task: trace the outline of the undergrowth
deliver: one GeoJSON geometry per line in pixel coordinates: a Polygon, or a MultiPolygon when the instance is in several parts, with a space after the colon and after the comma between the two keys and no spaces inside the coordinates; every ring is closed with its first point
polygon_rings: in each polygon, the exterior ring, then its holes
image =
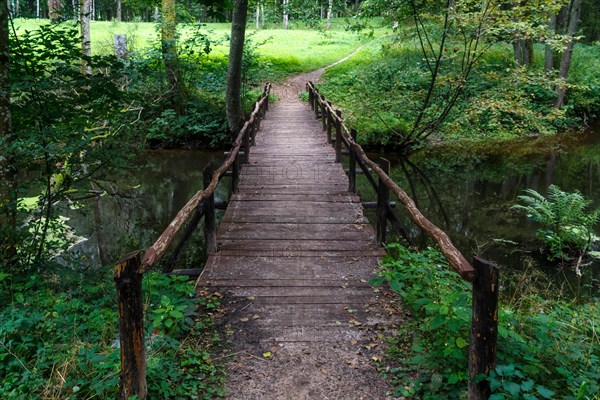
{"type": "MultiPolygon", "coordinates": [[[[0,316],[0,399],[64,399],[117,398],[120,364],[116,296],[111,271],[104,269],[97,271],[84,271],[65,270],[54,273],[38,273],[25,278],[0,273],[0,300],[3,305],[0,316]]],[[[144,277],[147,369],[149,399],[209,399],[222,396],[223,371],[212,360],[213,351],[221,342],[210,328],[211,322],[208,312],[198,314],[200,309],[211,311],[217,304],[211,299],[195,298],[193,285],[183,277],[171,277],[152,272],[144,277]]]]}
{"type": "MultiPolygon", "coordinates": [[[[575,48],[569,79],[568,102],[561,110],[554,109],[556,77],[545,72],[540,64],[528,69],[515,66],[511,49],[506,45],[496,44],[484,55],[469,78],[457,103],[444,122],[430,138],[434,142],[440,141],[455,142],[503,141],[549,135],[569,129],[583,126],[600,115],[600,72],[595,66],[600,58],[600,46],[579,44],[575,48]]],[[[359,140],[362,144],[393,147],[411,130],[420,110],[422,98],[427,91],[429,79],[418,44],[409,28],[399,31],[396,38],[382,37],[366,46],[357,54],[345,62],[327,70],[319,88],[326,98],[341,108],[349,125],[357,129],[359,140]]],[[[454,83],[452,74],[458,66],[449,62],[439,79],[441,88],[451,87],[454,83]]],[[[543,61],[543,47],[536,47],[536,58],[543,61]]],[[[458,45],[449,42],[448,51],[456,50],[458,45]]],[[[442,97],[433,100],[443,102],[442,97]]]]}
{"type": "MultiPolygon", "coordinates": [[[[600,393],[600,337],[597,332],[600,321],[600,304],[596,298],[577,304],[564,298],[548,296],[548,292],[536,288],[550,286],[551,282],[531,268],[513,276],[503,271],[501,279],[509,279],[516,284],[512,297],[501,291],[498,333],[497,366],[489,378],[493,394],[491,399],[597,399],[600,393]],[[535,278],[543,282],[531,282],[535,278]]],[[[399,330],[397,336],[392,338],[385,375],[395,387],[395,395],[413,398],[435,399],[466,398],[469,334],[471,314],[471,301],[470,286],[453,271],[439,251],[429,248],[417,252],[397,244],[389,244],[387,257],[382,262],[381,277],[374,280],[373,285],[388,281],[391,288],[401,296],[410,318],[399,330]]]]}

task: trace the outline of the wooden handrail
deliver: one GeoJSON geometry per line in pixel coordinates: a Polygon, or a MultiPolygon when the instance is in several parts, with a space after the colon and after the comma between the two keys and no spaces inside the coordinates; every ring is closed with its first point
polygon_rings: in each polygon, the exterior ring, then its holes
{"type": "MultiPolygon", "coordinates": [[[[214,194],[220,180],[233,165],[232,191],[236,191],[239,168],[239,155],[242,144],[246,146],[244,151],[247,158],[250,144],[249,135],[254,136],[262,118],[268,109],[268,98],[272,84],[267,83],[262,94],[254,105],[253,111],[239,132],[227,157],[218,169],[213,172],[210,163],[204,171],[204,190],[198,191],[177,214],[173,220],[156,241],[144,254],[142,259],[140,251],[129,254],[116,264],[114,276],[117,290],[121,349],[121,366],[119,398],[125,399],[135,395],[141,400],[146,400],[147,396],[142,293],[142,276],[148,271],[162,258],[180,230],[189,219],[194,216],[184,236],[190,237],[203,215],[205,219],[205,237],[207,254],[216,251],[214,204],[214,194]]],[[[174,264],[181,247],[181,242],[180,247],[176,248],[170,264],[174,264]]]]}
{"type": "MultiPolygon", "coordinates": [[[[262,112],[263,105],[268,108],[268,98],[271,88],[271,83],[267,83],[260,99],[256,102],[252,113],[239,132],[227,157],[220,167],[214,171],[210,184],[202,190],[195,193],[181,210],[177,214],[153,245],[147,249],[142,259],[140,270],[141,273],[145,273],[163,257],[178,232],[202,201],[213,194],[221,178],[230,168],[233,164],[240,150],[244,139],[252,125],[262,112]]],[[[245,149],[246,153],[249,149],[245,149]]]]}
{"type": "Polygon", "coordinates": [[[355,153],[356,157],[369,167],[379,176],[381,182],[391,190],[398,198],[406,210],[412,221],[434,239],[451,266],[462,278],[468,281],[473,282],[477,276],[477,272],[460,251],[456,248],[447,234],[423,215],[409,195],[401,188],[382,170],[378,164],[369,159],[362,147],[353,139],[350,131],[345,125],[341,117],[317,90],[312,82],[307,82],[307,88],[311,93],[310,98],[316,98],[316,104],[333,120],[335,124],[341,128],[341,138],[346,146],[355,153]]]}

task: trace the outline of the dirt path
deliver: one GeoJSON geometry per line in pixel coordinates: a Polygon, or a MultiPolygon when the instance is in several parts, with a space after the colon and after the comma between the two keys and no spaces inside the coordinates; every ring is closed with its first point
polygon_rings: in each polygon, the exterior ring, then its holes
{"type": "Polygon", "coordinates": [[[326,70],[335,66],[347,60],[362,50],[363,46],[361,46],[355,50],[355,51],[334,63],[322,68],[309,72],[293,76],[281,84],[273,84],[273,91],[277,96],[279,102],[288,103],[293,103],[300,102],[299,94],[305,91],[305,86],[307,81],[318,82],[321,77],[326,70]]]}
{"type": "Polygon", "coordinates": [[[335,154],[313,113],[298,98],[298,92],[303,90],[306,80],[317,80],[325,69],[295,77],[274,88],[281,101],[273,104],[264,121],[251,152],[250,163],[243,165],[238,192],[232,197],[217,234],[218,252],[210,257],[198,285],[222,296],[225,313],[221,322],[226,336],[231,342],[232,354],[228,358],[228,400],[301,400],[305,399],[372,400],[388,399],[388,387],[381,379],[373,364],[381,355],[382,342],[377,335],[391,325],[383,294],[367,284],[384,252],[374,241],[374,230],[366,219],[358,196],[347,191],[348,181],[342,165],[335,162],[335,154]]]}

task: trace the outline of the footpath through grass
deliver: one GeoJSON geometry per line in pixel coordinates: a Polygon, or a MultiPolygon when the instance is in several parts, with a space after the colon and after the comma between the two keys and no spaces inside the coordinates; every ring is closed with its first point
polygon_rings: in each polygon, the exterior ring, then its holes
{"type": "MultiPolygon", "coordinates": [[[[254,26],[249,25],[246,32],[246,51],[249,56],[257,56],[268,73],[264,78],[277,79],[291,74],[311,71],[331,64],[351,53],[370,39],[345,30],[345,23],[343,19],[335,19],[331,31],[317,30],[301,26],[286,30],[276,27],[256,30],[254,26]]],[[[127,34],[129,50],[135,52],[159,47],[160,32],[158,23],[138,22],[126,22],[92,21],[91,26],[91,45],[94,54],[108,54],[114,51],[113,39],[115,34],[127,34]]],[[[208,23],[201,25],[199,32],[205,35],[211,46],[210,58],[215,59],[227,58],[229,47],[228,37],[232,26],[228,23],[208,23]]],[[[14,23],[18,32],[37,29],[40,24],[49,23],[45,20],[16,19],[14,23]]],[[[191,38],[197,30],[191,25],[180,24],[178,28],[180,36],[180,44],[191,38]]],[[[376,36],[384,33],[384,29],[379,29],[374,32],[376,36]]],[[[68,21],[64,23],[75,23],[68,21]]]]}

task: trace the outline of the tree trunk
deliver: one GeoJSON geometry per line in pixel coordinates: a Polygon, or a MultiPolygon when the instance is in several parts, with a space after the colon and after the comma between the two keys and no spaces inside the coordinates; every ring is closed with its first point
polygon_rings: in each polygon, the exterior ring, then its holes
{"type": "Polygon", "coordinates": [[[40,0],[36,0],[36,18],[40,19],[40,0]]]}
{"type": "Polygon", "coordinates": [[[354,3],[354,11],[357,11],[359,9],[360,5],[360,0],[355,0],[354,3]]]}
{"type": "Polygon", "coordinates": [[[329,30],[330,30],[331,26],[332,13],[333,5],[333,0],[329,0],[328,4],[327,15],[327,22],[326,29],[329,30]]]}
{"type": "Polygon", "coordinates": [[[9,68],[10,64],[9,43],[9,15],[8,2],[4,1],[0,5],[0,135],[5,141],[6,145],[0,154],[0,227],[1,231],[0,240],[0,257],[8,268],[13,266],[16,261],[16,233],[17,223],[16,172],[12,144],[14,139],[11,124],[10,95],[10,79],[9,68]]]}
{"type": "Polygon", "coordinates": [[[242,64],[248,3],[248,0],[236,0],[232,16],[231,38],[227,77],[226,110],[229,127],[235,137],[241,128],[243,119],[241,97],[242,64]]]}
{"type": "MultiPolygon", "coordinates": [[[[562,56],[559,72],[559,77],[562,78],[566,81],[568,76],[575,39],[574,39],[577,29],[581,12],[582,0],[571,0],[571,9],[569,19],[568,31],[567,33],[571,38],[562,56]]],[[[565,86],[561,85],[557,89],[557,99],[555,105],[558,110],[563,106],[566,92],[565,86]]]]}
{"type": "Polygon", "coordinates": [[[91,58],[91,50],[90,27],[91,0],[80,0],[80,28],[81,32],[82,54],[84,58],[82,65],[82,70],[84,74],[91,75],[91,66],[89,62],[89,58],[91,58]]]}
{"type": "Polygon", "coordinates": [[[259,26],[260,20],[260,5],[257,4],[256,7],[255,21],[255,25],[257,30],[261,27],[259,26]]]}
{"type": "Polygon", "coordinates": [[[286,30],[288,29],[289,19],[288,8],[289,4],[289,0],[283,0],[283,29],[286,30]]]}
{"type": "MultiPolygon", "coordinates": [[[[548,71],[554,69],[554,54],[555,52],[549,44],[545,44],[545,57],[544,68],[548,71]]],[[[549,30],[552,35],[556,34],[557,15],[553,14],[550,18],[550,21],[548,26],[549,30]]]]}
{"type": "Polygon", "coordinates": [[[265,18],[264,5],[262,4],[260,5],[261,15],[261,26],[263,30],[265,27],[265,18]]]}
{"type": "Polygon", "coordinates": [[[517,64],[522,65],[529,67],[533,64],[534,58],[533,45],[533,41],[530,39],[518,39],[513,42],[514,56],[515,60],[517,64]]]}
{"type": "Polygon", "coordinates": [[[120,22],[122,21],[122,2],[121,0],[117,0],[117,21],[120,22]]]}
{"type": "Polygon", "coordinates": [[[60,0],[48,0],[48,9],[49,17],[52,22],[59,22],[62,16],[62,1],[60,0]]]}
{"type": "Polygon", "coordinates": [[[523,65],[524,61],[522,45],[521,44],[521,40],[518,39],[513,41],[513,46],[514,58],[515,62],[519,65],[523,65]]]}
{"type": "Polygon", "coordinates": [[[185,111],[185,100],[184,87],[178,61],[176,42],[176,19],[175,0],[162,0],[162,16],[161,31],[163,59],[165,66],[165,70],[169,93],[169,97],[171,105],[176,112],[181,116],[185,111]]]}

